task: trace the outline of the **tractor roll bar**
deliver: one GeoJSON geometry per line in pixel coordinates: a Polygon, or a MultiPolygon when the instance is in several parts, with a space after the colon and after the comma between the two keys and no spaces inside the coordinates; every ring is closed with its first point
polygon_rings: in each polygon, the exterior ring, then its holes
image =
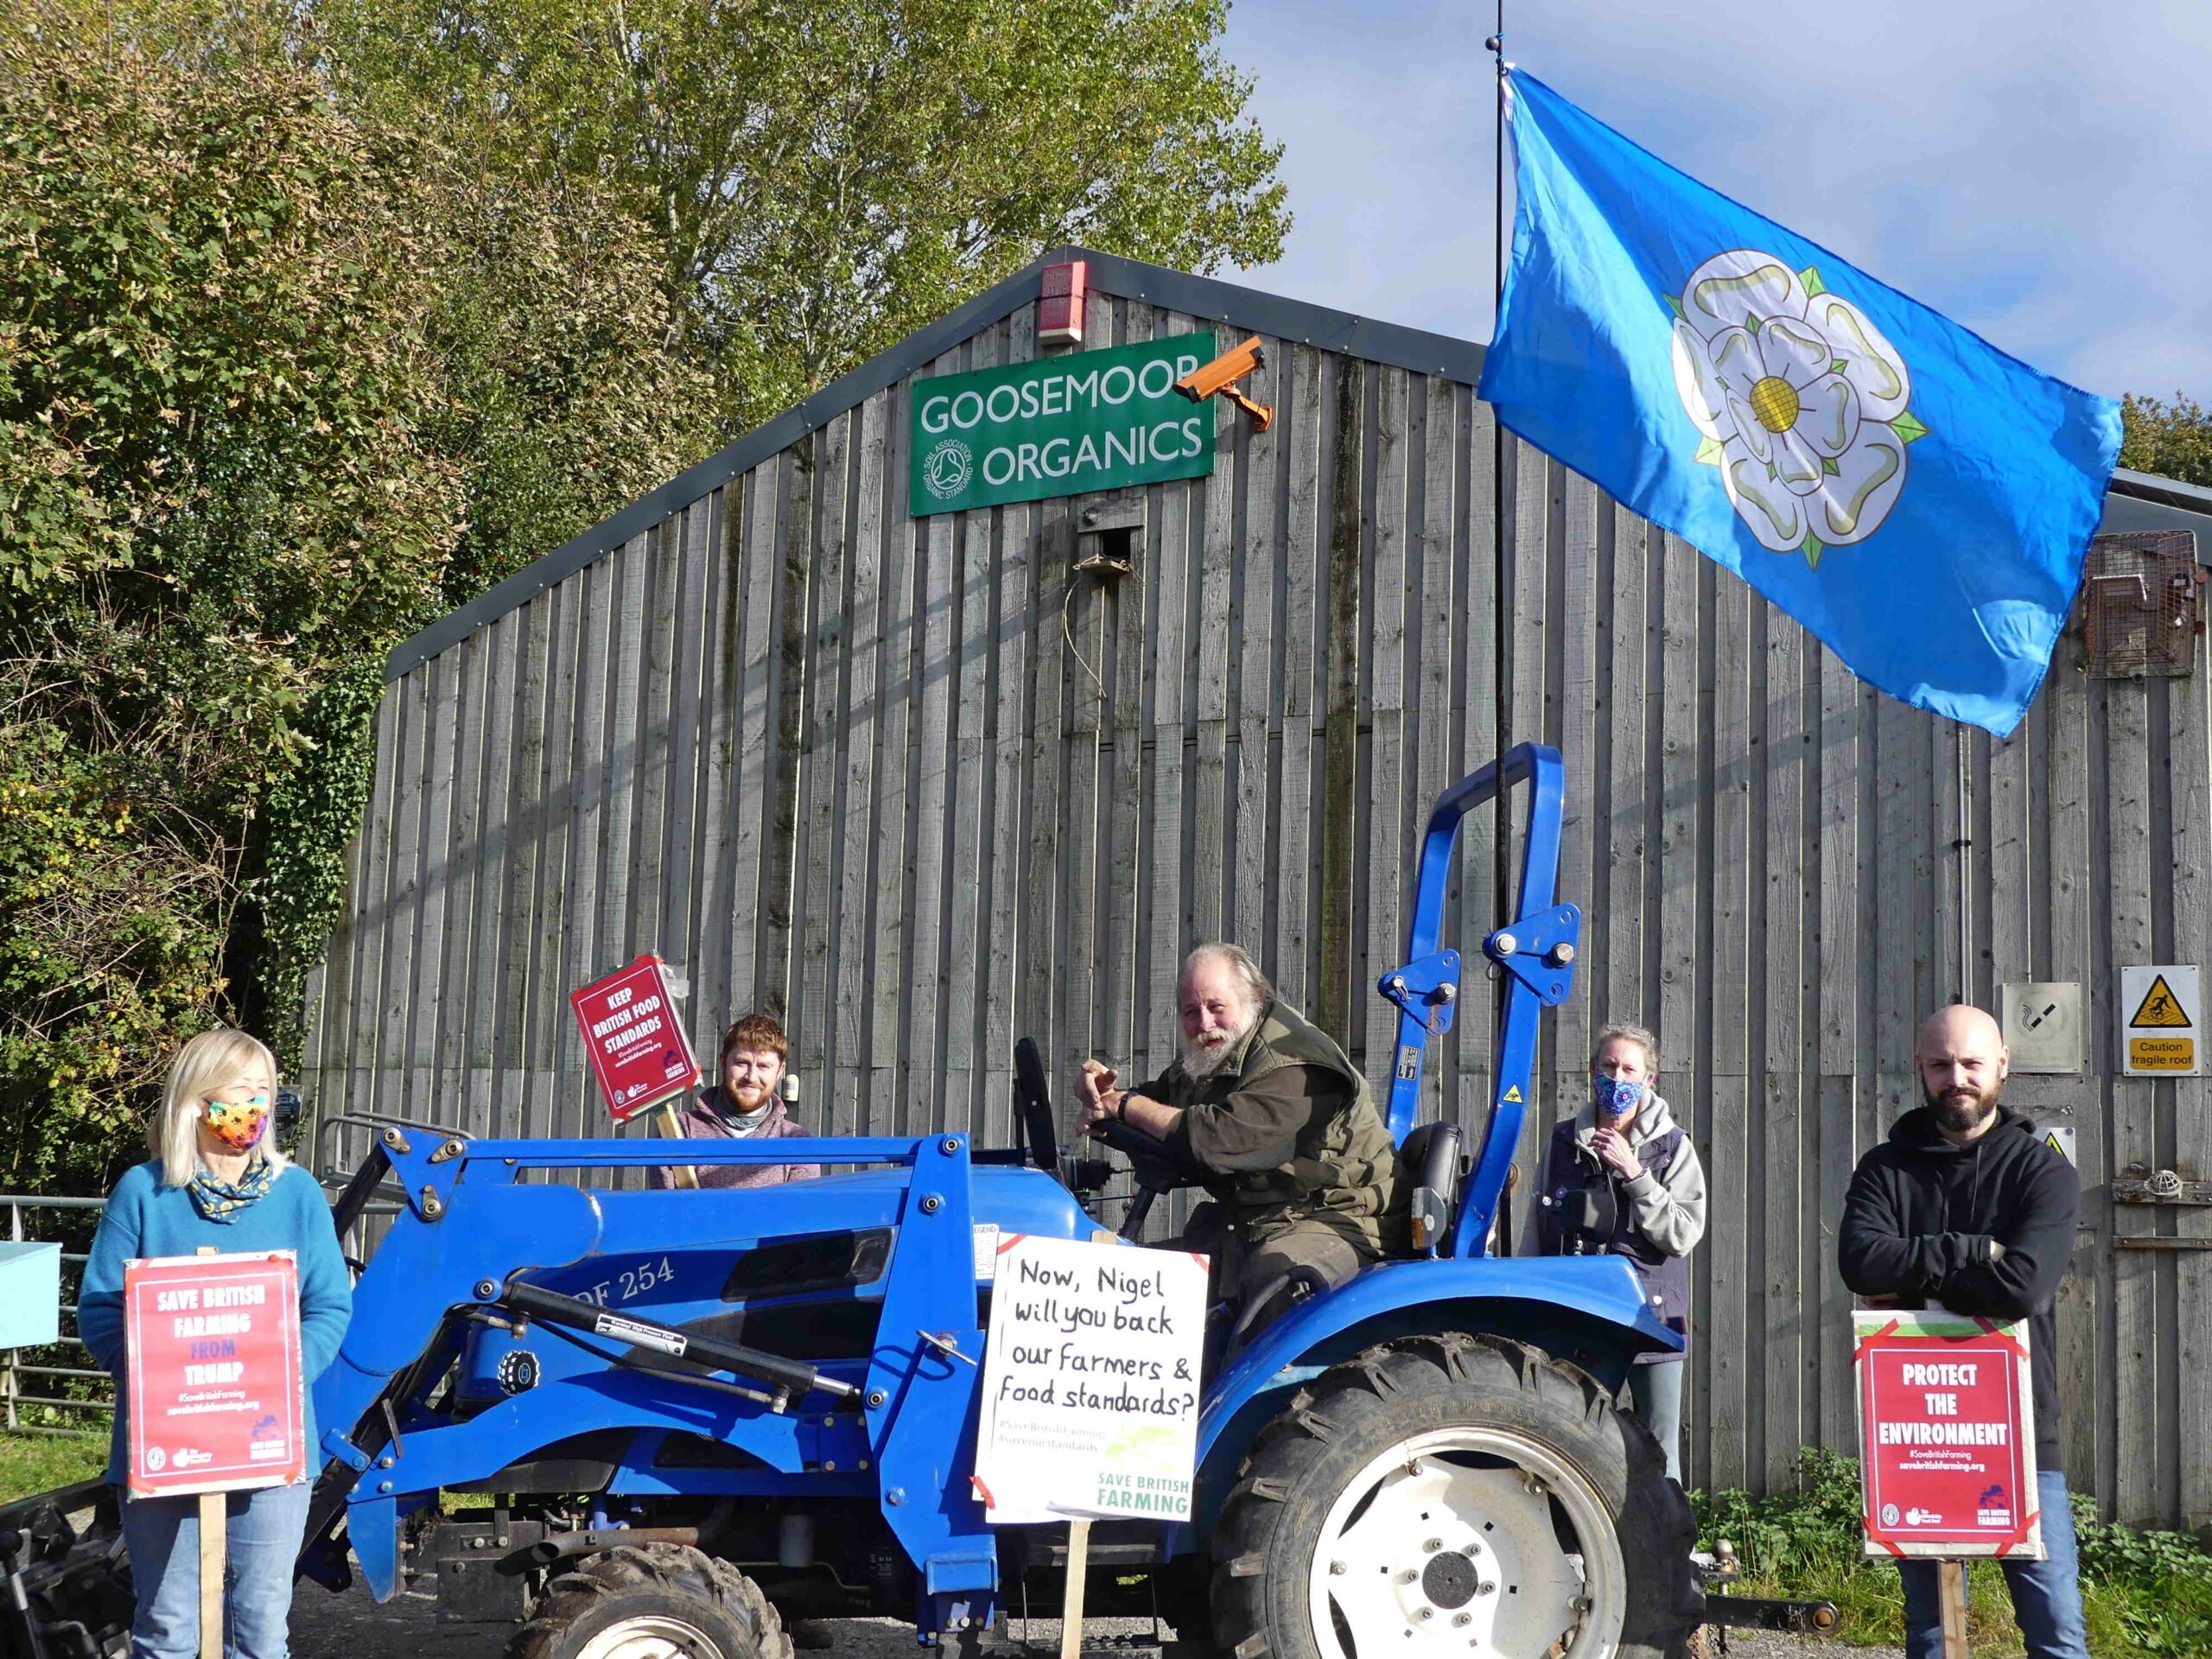
{"type": "Polygon", "coordinates": [[[1554,903],[1564,797],[1564,766],[1557,749],[1523,743],[1459,781],[1440,796],[1428,820],[1421,849],[1406,963],[1382,976],[1378,989],[1401,1011],[1388,1118],[1390,1133],[1402,1145],[1417,1121],[1426,1043],[1451,1027],[1459,998],[1460,954],[1439,946],[1459,823],[1469,811],[1524,782],[1530,785],[1517,894],[1502,895],[1514,919],[1483,938],[1482,952],[1497,968],[1502,1002],[1494,1053],[1491,1116],[1446,1253],[1459,1257],[1485,1255],[1532,1088],[1532,1071],[1541,1007],[1563,1002],[1571,991],[1580,916],[1574,906],[1554,903]]]}

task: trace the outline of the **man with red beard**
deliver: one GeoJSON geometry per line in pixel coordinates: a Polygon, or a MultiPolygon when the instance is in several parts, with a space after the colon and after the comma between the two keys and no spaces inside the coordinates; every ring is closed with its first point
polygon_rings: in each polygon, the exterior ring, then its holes
{"type": "MultiPolygon", "coordinates": [[[[1205,1185],[1214,1201],[1198,1207],[1175,1246],[1211,1256],[1214,1300],[1258,1307],[1302,1268],[1332,1288],[1366,1265],[1408,1246],[1408,1193],[1399,1177],[1396,1150],[1363,1078],[1337,1044],[1281,1001],[1252,957],[1235,944],[1201,944],[1185,961],[1177,990],[1182,1031],[1179,1056],[1157,1079],[1128,1091],[1118,1090],[1115,1069],[1087,1060],[1079,1084],[1087,1131],[1111,1118],[1159,1143],[1164,1157],[1205,1185]]],[[[1267,1321],[1256,1316],[1243,1334],[1248,1341],[1267,1321]]],[[[1292,1305],[1281,1297],[1268,1318],[1292,1305]]]]}
{"type": "MultiPolygon", "coordinates": [[[[2088,1659],[2075,1540],[2061,1459],[2054,1300],[2070,1259],[2080,1190],[2075,1167],[2020,1114],[1999,1103],[2009,1058],[1996,1020],[1973,1007],[1951,1006],[1932,1015],[1922,1030],[1915,1054],[1925,1104],[1897,1120],[1886,1143],[1868,1152],[1855,1170],[1840,1230],[1840,1267],[1845,1284],[1873,1305],[1916,1308],[1933,1304],[1964,1315],[2029,1321],[2038,1494],[2046,1560],[2002,1563],[2030,1659],[2088,1659]]],[[[1937,1566],[1929,1560],[1902,1561],[1909,1659],[1936,1659],[1942,1652],[1937,1566]]]]}
{"type": "MultiPolygon", "coordinates": [[[[767,1140],[807,1136],[810,1132],[790,1118],[778,1092],[785,1071],[788,1041],[779,1023],[764,1015],[753,1014],[738,1020],[726,1032],[720,1053],[720,1080],[677,1113],[683,1138],[757,1138],[767,1140]]],[[[699,1166],[694,1172],[701,1188],[747,1188],[818,1178],[821,1167],[812,1163],[699,1166]]],[[[662,1166],[651,1172],[655,1186],[671,1190],[679,1185],[676,1167],[662,1166]]]]}

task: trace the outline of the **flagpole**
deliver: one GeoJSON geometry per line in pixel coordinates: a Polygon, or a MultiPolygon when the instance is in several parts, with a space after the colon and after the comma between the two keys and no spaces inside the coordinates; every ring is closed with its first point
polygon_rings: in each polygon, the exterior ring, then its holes
{"type": "MultiPolygon", "coordinates": [[[[1493,592],[1494,758],[1502,758],[1512,744],[1507,677],[1508,606],[1505,491],[1507,447],[1505,429],[1493,419],[1493,592]]],[[[1503,181],[1506,114],[1503,47],[1505,0],[1496,0],[1496,32],[1484,42],[1496,64],[1494,127],[1493,254],[1494,304],[1491,346],[1496,346],[1504,285],[1503,181]]],[[[1496,902],[1501,916],[1510,901],[1510,795],[1501,789],[1491,804],[1496,902]]],[[[1504,1256],[1514,1254],[1510,1184],[1501,1207],[1497,1253],[1504,1256]]],[[[1491,1099],[1497,1097],[1498,1056],[1491,1055],[1491,1099]]],[[[1502,1005],[1505,993],[1502,976],[1497,993],[1502,1005]]]]}
{"type": "MultiPolygon", "coordinates": [[[[1492,753],[1501,757],[1512,744],[1505,664],[1508,645],[1508,573],[1505,483],[1508,451],[1505,429],[1493,422],[1493,458],[1494,655],[1496,729],[1492,753]]],[[[1493,238],[1494,308],[1491,345],[1496,346],[1504,287],[1504,154],[1506,119],[1505,61],[1503,55],[1506,0],[1496,0],[1496,32],[1484,41],[1495,61],[1493,238]]],[[[1507,902],[1510,863],[1503,793],[1496,830],[1497,889],[1501,905],[1507,902]]]]}

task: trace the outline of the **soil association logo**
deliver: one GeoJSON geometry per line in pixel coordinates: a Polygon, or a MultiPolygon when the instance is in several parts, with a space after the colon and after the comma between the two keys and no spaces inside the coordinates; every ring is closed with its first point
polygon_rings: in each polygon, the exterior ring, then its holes
{"type": "Polygon", "coordinates": [[[931,494],[940,500],[950,499],[965,492],[972,480],[974,469],[972,452],[965,440],[947,437],[934,447],[925,461],[922,476],[931,494]]]}

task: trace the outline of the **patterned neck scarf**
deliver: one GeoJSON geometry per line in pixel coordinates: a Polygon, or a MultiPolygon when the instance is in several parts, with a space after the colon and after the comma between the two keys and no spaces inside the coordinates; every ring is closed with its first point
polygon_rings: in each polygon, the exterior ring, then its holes
{"type": "Polygon", "coordinates": [[[266,1158],[257,1157],[251,1161],[240,1179],[235,1183],[222,1181],[203,1166],[195,1174],[188,1189],[195,1207],[204,1219],[227,1225],[268,1192],[276,1171],[266,1158]]]}

